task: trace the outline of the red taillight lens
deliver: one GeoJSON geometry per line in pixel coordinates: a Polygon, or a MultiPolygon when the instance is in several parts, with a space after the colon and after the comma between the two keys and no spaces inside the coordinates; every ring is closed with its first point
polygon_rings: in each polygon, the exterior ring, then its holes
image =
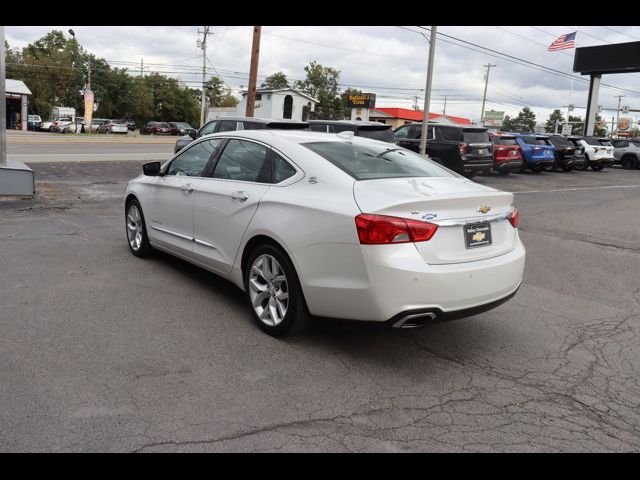
{"type": "Polygon", "coordinates": [[[427,241],[431,239],[437,230],[438,225],[426,222],[410,219],[381,215],[361,214],[355,217],[355,221],[359,239],[361,244],[384,244],[418,242],[427,241]]]}
{"type": "Polygon", "coordinates": [[[466,155],[468,151],[468,145],[465,143],[461,143],[459,146],[460,154],[462,155],[466,155]]]}
{"type": "Polygon", "coordinates": [[[518,211],[515,207],[508,219],[514,228],[517,228],[519,223],[519,215],[518,211]]]}

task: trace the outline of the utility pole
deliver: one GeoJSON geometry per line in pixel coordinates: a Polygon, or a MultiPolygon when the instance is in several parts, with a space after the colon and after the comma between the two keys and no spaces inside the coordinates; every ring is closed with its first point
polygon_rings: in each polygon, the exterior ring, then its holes
{"type": "Polygon", "coordinates": [[[205,111],[206,97],[205,93],[206,73],[206,59],[207,37],[213,34],[209,32],[209,26],[204,26],[202,31],[198,28],[198,34],[203,34],[203,40],[198,40],[198,46],[202,49],[203,55],[202,80],[201,97],[201,107],[200,126],[204,125],[205,121],[205,111]]]}
{"type": "MultiPolygon", "coordinates": [[[[625,96],[623,95],[619,95],[618,97],[617,95],[618,101],[617,113],[616,120],[616,134],[617,132],[617,128],[619,124],[619,118],[621,99],[625,96]]],[[[612,129],[611,136],[613,136],[613,127],[612,129]]]]}
{"type": "Polygon", "coordinates": [[[253,37],[251,58],[250,67],[249,83],[247,96],[246,115],[248,117],[254,117],[255,106],[256,90],[257,76],[259,57],[259,50],[261,34],[261,26],[254,26],[253,31],[253,37]]]}
{"type": "Polygon", "coordinates": [[[483,126],[484,124],[484,114],[486,98],[487,89],[488,85],[490,69],[492,67],[496,67],[496,65],[493,65],[489,63],[489,64],[483,66],[487,68],[487,72],[485,78],[485,84],[483,98],[481,114],[480,121],[480,125],[483,126]]]}
{"type": "Polygon", "coordinates": [[[141,79],[143,75],[143,58],[141,58],[141,63],[140,74],[141,79]]]}
{"type": "Polygon", "coordinates": [[[425,93],[423,120],[420,143],[420,155],[426,155],[426,150],[428,127],[428,122],[430,103],[433,69],[435,50],[437,26],[431,26],[429,45],[428,63],[425,93]]]}
{"type": "Polygon", "coordinates": [[[444,101],[443,116],[446,115],[446,107],[447,99],[447,95],[444,96],[444,101]]]}
{"type": "Polygon", "coordinates": [[[6,100],[5,67],[5,47],[4,26],[0,26],[0,165],[6,165],[6,100]]]}

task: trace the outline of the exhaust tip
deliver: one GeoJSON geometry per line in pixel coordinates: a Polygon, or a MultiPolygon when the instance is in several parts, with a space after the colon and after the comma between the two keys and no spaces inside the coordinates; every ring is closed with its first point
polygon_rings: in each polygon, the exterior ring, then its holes
{"type": "Polygon", "coordinates": [[[424,313],[410,314],[402,317],[397,321],[393,324],[393,328],[407,329],[412,328],[418,328],[423,326],[425,322],[436,319],[436,315],[432,312],[428,312],[424,313]]]}

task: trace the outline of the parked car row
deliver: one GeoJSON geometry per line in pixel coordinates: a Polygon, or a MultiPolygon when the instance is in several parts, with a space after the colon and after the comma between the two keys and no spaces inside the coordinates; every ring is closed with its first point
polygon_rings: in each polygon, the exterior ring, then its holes
{"type": "Polygon", "coordinates": [[[140,135],[189,135],[196,131],[191,125],[185,122],[162,122],[152,121],[147,123],[144,127],[140,129],[140,135]]]}

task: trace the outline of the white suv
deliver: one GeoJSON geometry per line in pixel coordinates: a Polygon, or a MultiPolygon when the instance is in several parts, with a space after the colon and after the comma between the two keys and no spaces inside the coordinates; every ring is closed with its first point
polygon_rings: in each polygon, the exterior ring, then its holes
{"type": "Polygon", "coordinates": [[[582,168],[585,171],[589,166],[596,171],[602,170],[606,166],[611,166],[614,161],[614,149],[607,139],[598,140],[600,139],[590,136],[586,136],[582,137],[568,137],[575,144],[584,148],[585,158],[585,162],[582,168]]]}

